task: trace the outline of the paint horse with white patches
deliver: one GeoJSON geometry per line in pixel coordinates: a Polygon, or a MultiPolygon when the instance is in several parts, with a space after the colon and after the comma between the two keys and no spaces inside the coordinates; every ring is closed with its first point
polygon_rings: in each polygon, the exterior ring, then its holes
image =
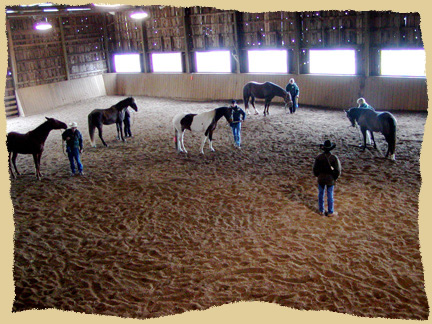
{"type": "Polygon", "coordinates": [[[184,133],[186,129],[195,132],[203,132],[204,134],[200,150],[201,153],[204,154],[204,146],[208,138],[209,141],[209,146],[211,151],[214,151],[212,144],[213,133],[220,118],[225,117],[228,122],[232,123],[232,108],[228,107],[221,107],[213,110],[198,114],[192,114],[180,113],[173,118],[173,124],[175,132],[175,139],[177,152],[182,152],[187,153],[184,144],[184,133]]]}

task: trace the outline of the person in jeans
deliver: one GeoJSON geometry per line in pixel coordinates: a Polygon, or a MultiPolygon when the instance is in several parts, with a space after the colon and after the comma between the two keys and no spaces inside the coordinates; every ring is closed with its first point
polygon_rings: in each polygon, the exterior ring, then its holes
{"type": "Polygon", "coordinates": [[[292,98],[293,103],[292,107],[289,108],[291,114],[296,112],[296,110],[298,107],[299,88],[294,79],[295,78],[291,78],[289,81],[289,82],[286,87],[286,91],[290,93],[292,98]]]}
{"type": "MultiPolygon", "coordinates": [[[[371,110],[375,111],[375,110],[372,106],[368,104],[364,98],[360,98],[357,100],[358,108],[368,109],[372,109],[371,110]]],[[[369,130],[367,130],[366,133],[366,144],[370,145],[371,143],[371,135],[369,130]]],[[[362,143],[359,145],[363,145],[362,143]]]]}
{"type": "Polygon", "coordinates": [[[124,121],[123,119],[124,125],[124,129],[125,137],[132,137],[132,135],[130,127],[130,114],[127,108],[126,108],[124,112],[124,121]]]}
{"type": "Polygon", "coordinates": [[[244,111],[239,107],[237,105],[236,101],[232,100],[231,104],[232,112],[232,121],[230,125],[232,129],[235,145],[236,147],[240,148],[241,146],[241,124],[245,119],[246,115],[244,111]]]}
{"type": "Polygon", "coordinates": [[[77,128],[77,122],[73,122],[69,124],[69,127],[62,135],[63,140],[66,141],[66,150],[70,163],[71,171],[71,175],[75,175],[76,172],[75,163],[77,164],[78,174],[83,175],[83,166],[80,157],[81,152],[82,154],[83,147],[83,143],[82,136],[80,132],[77,128]]]}
{"type": "Polygon", "coordinates": [[[313,174],[317,177],[318,185],[318,207],[320,215],[332,216],[337,214],[334,210],[334,186],[341,173],[341,165],[337,156],[330,153],[337,145],[332,144],[330,140],[326,140],[320,147],[324,152],[316,157],[313,167],[313,174]],[[328,210],[325,212],[324,203],[325,192],[327,195],[327,204],[328,210]]]}

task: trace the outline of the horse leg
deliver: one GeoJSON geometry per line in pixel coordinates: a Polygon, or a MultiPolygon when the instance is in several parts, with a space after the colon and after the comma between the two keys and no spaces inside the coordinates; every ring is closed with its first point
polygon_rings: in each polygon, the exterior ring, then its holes
{"type": "Polygon", "coordinates": [[[363,137],[363,151],[365,151],[366,147],[366,134],[367,136],[366,131],[368,130],[364,127],[362,126],[360,127],[363,137]]]}
{"type": "Polygon", "coordinates": [[[188,153],[186,149],[185,150],[184,141],[184,136],[185,130],[183,130],[183,132],[181,134],[181,140],[180,147],[180,151],[183,151],[184,153],[188,153]]]}
{"type": "Polygon", "coordinates": [[[97,126],[98,132],[98,134],[104,146],[106,147],[108,146],[104,140],[102,134],[103,136],[102,127],[103,126],[97,126]]]}
{"type": "Polygon", "coordinates": [[[12,177],[15,178],[16,178],[16,177],[12,169],[12,165],[11,160],[12,152],[9,152],[9,160],[8,158],[9,171],[12,177]]]}
{"type": "Polygon", "coordinates": [[[116,123],[117,127],[118,138],[122,140],[124,143],[125,141],[124,135],[123,131],[122,122],[118,123],[116,123]]]}
{"type": "Polygon", "coordinates": [[[373,145],[376,150],[377,148],[377,146],[375,141],[374,136],[372,131],[369,131],[369,132],[371,139],[371,144],[373,141],[373,145]]]}
{"type": "Polygon", "coordinates": [[[215,151],[212,145],[212,136],[213,132],[211,131],[210,131],[208,136],[209,140],[209,146],[211,151],[213,152],[215,151]]]}
{"type": "Polygon", "coordinates": [[[36,154],[33,154],[33,158],[35,166],[35,171],[36,177],[39,181],[40,179],[40,175],[39,166],[38,162],[39,164],[38,154],[34,153],[36,154]]]}
{"type": "Polygon", "coordinates": [[[20,173],[17,169],[16,164],[16,159],[18,154],[17,152],[13,152],[12,155],[12,163],[16,172],[16,175],[20,175],[20,173]]]}
{"type": "Polygon", "coordinates": [[[258,115],[259,113],[256,108],[255,105],[255,97],[253,96],[251,96],[251,104],[253,107],[255,111],[255,114],[258,115]]]}
{"type": "Polygon", "coordinates": [[[203,141],[200,148],[200,153],[203,154],[204,154],[204,147],[206,140],[207,142],[208,136],[204,135],[203,141]]]}
{"type": "Polygon", "coordinates": [[[42,153],[41,151],[38,155],[37,153],[38,167],[39,180],[42,176],[42,174],[40,170],[41,163],[41,159],[42,153]]]}

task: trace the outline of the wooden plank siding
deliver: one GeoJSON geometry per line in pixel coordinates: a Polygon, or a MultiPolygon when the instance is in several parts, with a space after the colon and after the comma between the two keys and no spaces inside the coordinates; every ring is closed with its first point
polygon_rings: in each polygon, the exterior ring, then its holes
{"type": "MultiPolygon", "coordinates": [[[[426,111],[428,106],[426,79],[414,78],[369,77],[362,83],[365,77],[354,76],[296,75],[298,76],[282,75],[248,74],[116,74],[116,92],[106,92],[113,95],[127,95],[160,97],[187,100],[195,100],[204,101],[237,99],[242,101],[242,87],[249,81],[263,82],[268,81],[274,82],[284,88],[290,77],[294,77],[300,88],[300,105],[323,107],[327,108],[344,109],[356,106],[356,101],[360,96],[365,97],[370,104],[380,110],[401,110],[426,111]]],[[[282,102],[281,98],[275,98],[274,102],[282,102]]]]}
{"type": "Polygon", "coordinates": [[[83,100],[87,98],[93,98],[106,95],[106,91],[104,81],[102,75],[100,75],[91,77],[42,85],[31,87],[17,89],[17,93],[21,106],[23,115],[26,116],[43,113],[57,108],[64,105],[83,100]]]}

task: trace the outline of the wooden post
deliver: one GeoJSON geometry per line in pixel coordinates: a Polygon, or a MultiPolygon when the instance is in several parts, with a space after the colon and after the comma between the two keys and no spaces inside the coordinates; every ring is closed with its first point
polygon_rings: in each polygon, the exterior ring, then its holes
{"type": "Polygon", "coordinates": [[[300,13],[296,11],[295,16],[294,26],[295,30],[295,40],[293,54],[292,67],[290,68],[290,72],[294,74],[301,74],[301,63],[302,65],[301,58],[301,20],[300,13]]]}
{"type": "Polygon", "coordinates": [[[112,73],[113,71],[112,67],[110,54],[109,50],[109,46],[107,28],[107,14],[104,14],[103,26],[104,36],[104,46],[105,56],[107,68],[107,73],[112,73]]]}
{"type": "Polygon", "coordinates": [[[68,63],[67,51],[65,42],[63,25],[62,22],[62,18],[58,16],[58,20],[61,38],[61,43],[63,54],[63,58],[65,66],[66,78],[67,81],[70,80],[69,64],[68,63]]]}
{"type": "Polygon", "coordinates": [[[143,20],[141,25],[142,31],[141,37],[142,45],[142,62],[144,69],[144,73],[149,73],[150,71],[150,67],[148,53],[148,47],[147,30],[145,20],[143,20]]]}
{"type": "Polygon", "coordinates": [[[371,53],[370,48],[371,30],[370,25],[370,12],[365,12],[364,15],[364,44],[362,53],[363,57],[361,61],[363,66],[362,70],[365,77],[369,77],[371,73],[370,68],[371,60],[370,62],[370,57],[371,53]]]}
{"type": "Polygon", "coordinates": [[[190,44],[189,46],[190,40],[190,36],[189,38],[190,32],[190,25],[187,20],[189,17],[189,15],[186,8],[183,8],[183,18],[182,16],[183,21],[183,25],[184,33],[183,32],[184,39],[185,59],[185,73],[192,73],[191,65],[191,61],[190,44]]]}
{"type": "Polygon", "coordinates": [[[240,70],[241,55],[240,50],[240,42],[239,31],[238,22],[237,11],[233,11],[234,23],[234,36],[233,34],[234,42],[234,47],[235,53],[232,53],[236,56],[234,56],[236,64],[235,69],[235,70],[238,75],[241,71],[240,70]]]}

